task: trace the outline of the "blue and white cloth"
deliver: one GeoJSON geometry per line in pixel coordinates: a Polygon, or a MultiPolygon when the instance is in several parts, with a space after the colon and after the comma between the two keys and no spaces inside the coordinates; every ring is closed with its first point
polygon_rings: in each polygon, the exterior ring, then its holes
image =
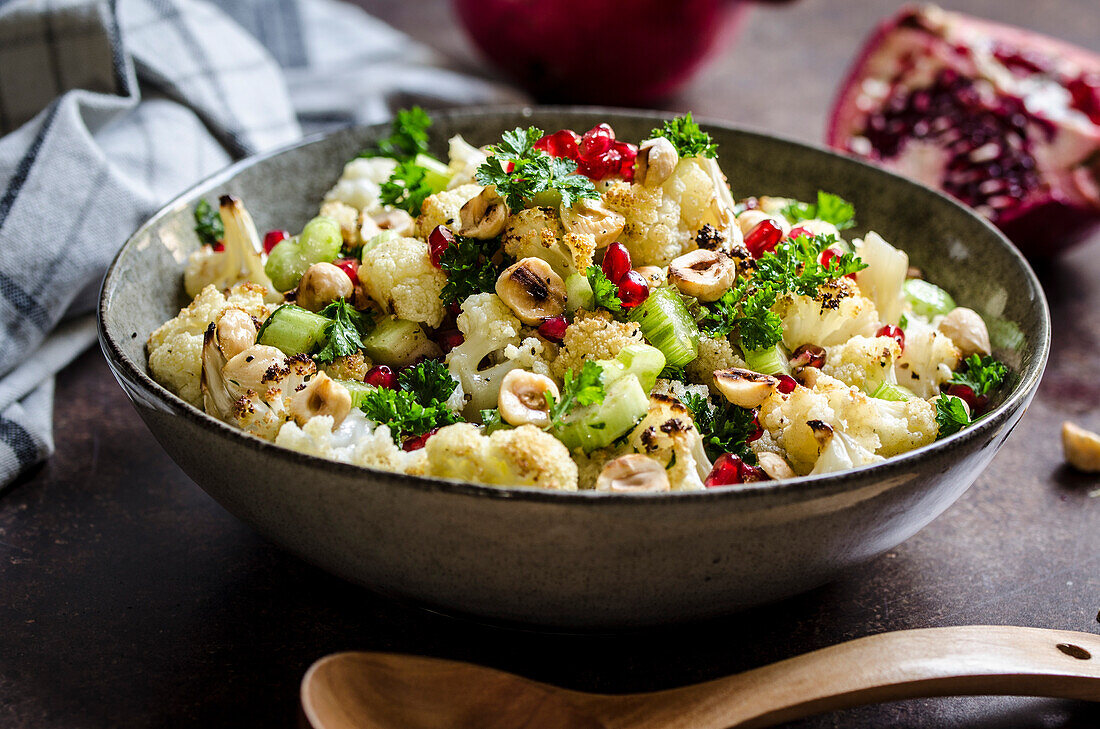
{"type": "Polygon", "coordinates": [[[183,0],[0,0],[0,488],[52,453],[53,376],[95,340],[94,303],[104,269],[127,236],[168,199],[233,160],[296,140],[305,131],[384,120],[397,107],[418,103],[429,109],[462,104],[520,102],[519,93],[447,69],[445,60],[352,6],[333,0],[220,0],[220,4],[183,0]]]}

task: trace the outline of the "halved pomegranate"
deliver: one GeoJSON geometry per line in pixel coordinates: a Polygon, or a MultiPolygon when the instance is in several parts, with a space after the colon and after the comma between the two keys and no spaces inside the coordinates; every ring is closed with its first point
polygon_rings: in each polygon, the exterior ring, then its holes
{"type": "Polygon", "coordinates": [[[835,102],[826,138],[830,146],[874,161],[887,168],[947,192],[989,218],[1028,255],[1048,258],[1083,238],[1100,224],[1100,56],[1045,36],[930,6],[907,8],[881,25],[864,46],[835,102]]]}

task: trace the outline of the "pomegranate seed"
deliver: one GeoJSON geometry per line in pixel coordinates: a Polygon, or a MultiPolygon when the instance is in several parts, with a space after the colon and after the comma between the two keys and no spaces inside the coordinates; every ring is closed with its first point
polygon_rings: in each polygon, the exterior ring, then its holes
{"type": "Polygon", "coordinates": [[[619,165],[618,174],[624,178],[627,182],[632,182],[634,177],[634,166],[638,151],[637,146],[629,143],[616,141],[612,147],[619,155],[621,160],[619,165]]]}
{"type": "Polygon", "coordinates": [[[221,252],[225,250],[224,242],[220,240],[211,245],[214,252],[221,252]]]}
{"type": "Polygon", "coordinates": [[[785,375],[778,375],[778,384],[777,389],[782,394],[789,394],[796,388],[797,382],[793,377],[783,374],[785,375]]]}
{"type": "Polygon", "coordinates": [[[957,384],[951,384],[946,387],[944,391],[949,395],[957,397],[963,400],[970,408],[972,415],[976,414],[988,404],[988,395],[977,395],[973,389],[967,385],[957,384]]]}
{"type": "Polygon", "coordinates": [[[364,381],[366,384],[381,388],[392,389],[397,389],[397,377],[391,368],[385,365],[378,365],[371,368],[364,377],[364,381]]]}
{"type": "Polygon", "coordinates": [[[746,483],[769,480],[768,476],[764,470],[758,466],[750,465],[742,461],[740,464],[740,472],[741,482],[746,483]]]}
{"type": "Polygon", "coordinates": [[[281,242],[290,238],[290,233],[285,230],[271,230],[266,233],[263,240],[263,249],[265,253],[269,254],[274,247],[281,242]]]}
{"type": "Polygon", "coordinates": [[[334,265],[344,271],[355,285],[360,284],[357,274],[359,263],[356,259],[350,258],[344,258],[334,261],[334,265]]]}
{"type": "Polygon", "coordinates": [[[759,422],[758,415],[754,413],[754,418],[752,424],[752,429],[746,437],[746,442],[754,442],[763,436],[764,430],[759,422]]]}
{"type": "Polygon", "coordinates": [[[706,488],[711,488],[724,485],[742,483],[742,460],[733,454],[725,453],[716,460],[711,471],[703,483],[706,488]]]}
{"type": "Polygon", "coordinates": [[[428,238],[430,259],[433,266],[440,268],[440,261],[442,255],[455,240],[454,235],[450,229],[440,224],[430,233],[428,238]]]}
{"type": "Polygon", "coordinates": [[[456,317],[461,313],[461,306],[456,300],[447,305],[447,311],[451,316],[456,317]]]}
{"type": "Polygon", "coordinates": [[[506,173],[510,173],[509,174],[513,172],[515,167],[515,163],[512,161],[508,161],[508,162],[505,168],[506,173]]]}
{"type": "Polygon", "coordinates": [[[826,358],[825,350],[820,346],[809,344],[805,344],[796,349],[790,361],[792,368],[811,367],[820,368],[824,365],[826,358]]]}
{"type": "Polygon", "coordinates": [[[601,155],[587,160],[582,158],[578,160],[578,172],[594,180],[600,180],[612,174],[619,174],[623,164],[620,152],[615,149],[611,149],[601,155]]]}
{"type": "Polygon", "coordinates": [[[603,155],[611,149],[615,140],[615,133],[611,126],[605,122],[595,126],[584,134],[579,145],[579,157],[587,161],[603,155]]]}
{"type": "Polygon", "coordinates": [[[554,342],[562,343],[568,324],[564,317],[559,315],[546,320],[538,327],[538,332],[545,338],[554,342]]]}
{"type": "MultiPolygon", "coordinates": [[[[841,255],[843,255],[833,248],[827,248],[821,253],[820,261],[821,265],[827,269],[830,265],[830,262],[841,255]]],[[[845,277],[853,280],[857,279],[854,273],[845,274],[845,277]]]]}
{"type": "Polygon", "coordinates": [[[876,332],[876,336],[880,337],[884,336],[892,338],[897,342],[901,350],[904,351],[905,347],[905,333],[901,328],[891,325],[884,326],[876,332]]]}
{"type": "Polygon", "coordinates": [[[812,233],[808,230],[801,226],[795,226],[787,235],[788,240],[793,240],[800,236],[813,237],[812,233]]]}
{"type": "Polygon", "coordinates": [[[545,135],[533,146],[555,157],[562,157],[574,160],[578,159],[579,145],[582,137],[572,130],[564,129],[552,134],[545,135]]]}
{"type": "Polygon", "coordinates": [[[420,449],[424,447],[428,439],[436,434],[439,430],[439,428],[434,428],[421,435],[413,437],[411,437],[405,440],[402,446],[404,451],[412,451],[420,449]]]}
{"type": "Polygon", "coordinates": [[[766,252],[772,251],[783,238],[783,231],[775,222],[769,219],[765,219],[752,228],[744,238],[744,242],[750,253],[755,258],[759,258],[766,252]]]}
{"type": "Polygon", "coordinates": [[[643,275],[634,270],[630,270],[618,283],[618,295],[624,308],[633,308],[644,302],[648,297],[650,292],[648,283],[643,275]]]}
{"type": "Polygon", "coordinates": [[[629,252],[620,242],[612,242],[606,249],[601,266],[604,273],[612,283],[618,284],[631,269],[631,257],[629,252]]]}
{"type": "Polygon", "coordinates": [[[464,336],[458,329],[447,329],[439,332],[436,337],[437,342],[444,353],[448,353],[453,349],[464,342],[464,336]]]}

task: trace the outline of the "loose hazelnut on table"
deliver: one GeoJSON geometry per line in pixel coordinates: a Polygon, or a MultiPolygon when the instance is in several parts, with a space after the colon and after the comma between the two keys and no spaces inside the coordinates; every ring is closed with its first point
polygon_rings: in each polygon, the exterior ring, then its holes
{"type": "Polygon", "coordinates": [[[1062,437],[1065,461],[1076,470],[1093,473],[1100,472],[1100,435],[1082,428],[1066,420],[1062,427],[1062,437]]]}

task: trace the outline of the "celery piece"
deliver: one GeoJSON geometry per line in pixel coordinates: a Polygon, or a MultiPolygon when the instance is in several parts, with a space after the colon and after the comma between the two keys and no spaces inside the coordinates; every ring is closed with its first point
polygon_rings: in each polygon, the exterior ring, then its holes
{"type": "Polygon", "coordinates": [[[790,374],[789,360],[779,344],[769,348],[744,352],[746,363],[749,370],[770,375],[790,374]]]}
{"type": "Polygon", "coordinates": [[[566,307],[572,313],[578,309],[592,310],[594,305],[594,296],[592,288],[585,275],[575,273],[568,276],[565,281],[566,289],[566,307]]]}
{"type": "Polygon", "coordinates": [[[570,450],[580,448],[587,453],[609,445],[618,438],[630,431],[648,410],[649,397],[635,375],[629,374],[614,381],[608,388],[603,402],[586,408],[575,418],[556,429],[555,434],[570,450]]]}
{"type": "Polygon", "coordinates": [[[680,367],[694,360],[698,355],[700,332],[679,293],[672,288],[658,288],[653,290],[645,301],[632,310],[629,317],[630,321],[638,323],[646,340],[664,354],[668,365],[680,367]]]}
{"type": "Polygon", "coordinates": [[[930,319],[938,315],[945,315],[955,308],[956,304],[952,297],[940,287],[920,279],[907,279],[903,288],[905,297],[915,313],[930,319]]]}
{"type": "Polygon", "coordinates": [[[648,392],[655,386],[657,377],[664,368],[666,360],[662,352],[653,346],[642,344],[631,344],[623,348],[614,359],[596,361],[603,369],[603,382],[606,387],[622,377],[631,374],[637,377],[642,387],[648,392]]]}
{"type": "Polygon", "coordinates": [[[257,343],[276,347],[289,356],[303,353],[310,354],[325,338],[325,327],[331,322],[327,318],[292,304],[279,306],[262,324],[257,334],[257,343]]]}
{"type": "Polygon", "coordinates": [[[906,401],[915,396],[903,387],[893,384],[883,382],[871,393],[871,397],[878,399],[890,401],[906,401]]]}
{"type": "Polygon", "coordinates": [[[411,321],[387,318],[377,322],[373,330],[363,338],[363,349],[375,362],[386,363],[402,362],[408,359],[412,349],[423,345],[424,335],[419,324],[411,321]]]}
{"type": "Polygon", "coordinates": [[[352,408],[359,408],[366,400],[369,393],[377,389],[376,387],[357,380],[345,380],[341,379],[336,381],[347,389],[351,395],[352,403],[352,408]]]}
{"type": "Polygon", "coordinates": [[[317,216],[307,223],[299,237],[298,242],[302,250],[302,256],[311,264],[321,262],[332,262],[338,258],[343,244],[342,232],[339,223],[332,219],[324,216],[317,216]]]}
{"type": "Polygon", "coordinates": [[[425,170],[425,174],[423,179],[423,183],[430,187],[433,194],[445,190],[450,182],[451,178],[448,167],[440,161],[435,158],[422,153],[415,156],[414,163],[425,170]]]}
{"type": "Polygon", "coordinates": [[[535,207],[547,207],[557,209],[560,207],[562,199],[561,193],[555,189],[548,189],[534,194],[530,200],[531,205],[535,207]]]}

